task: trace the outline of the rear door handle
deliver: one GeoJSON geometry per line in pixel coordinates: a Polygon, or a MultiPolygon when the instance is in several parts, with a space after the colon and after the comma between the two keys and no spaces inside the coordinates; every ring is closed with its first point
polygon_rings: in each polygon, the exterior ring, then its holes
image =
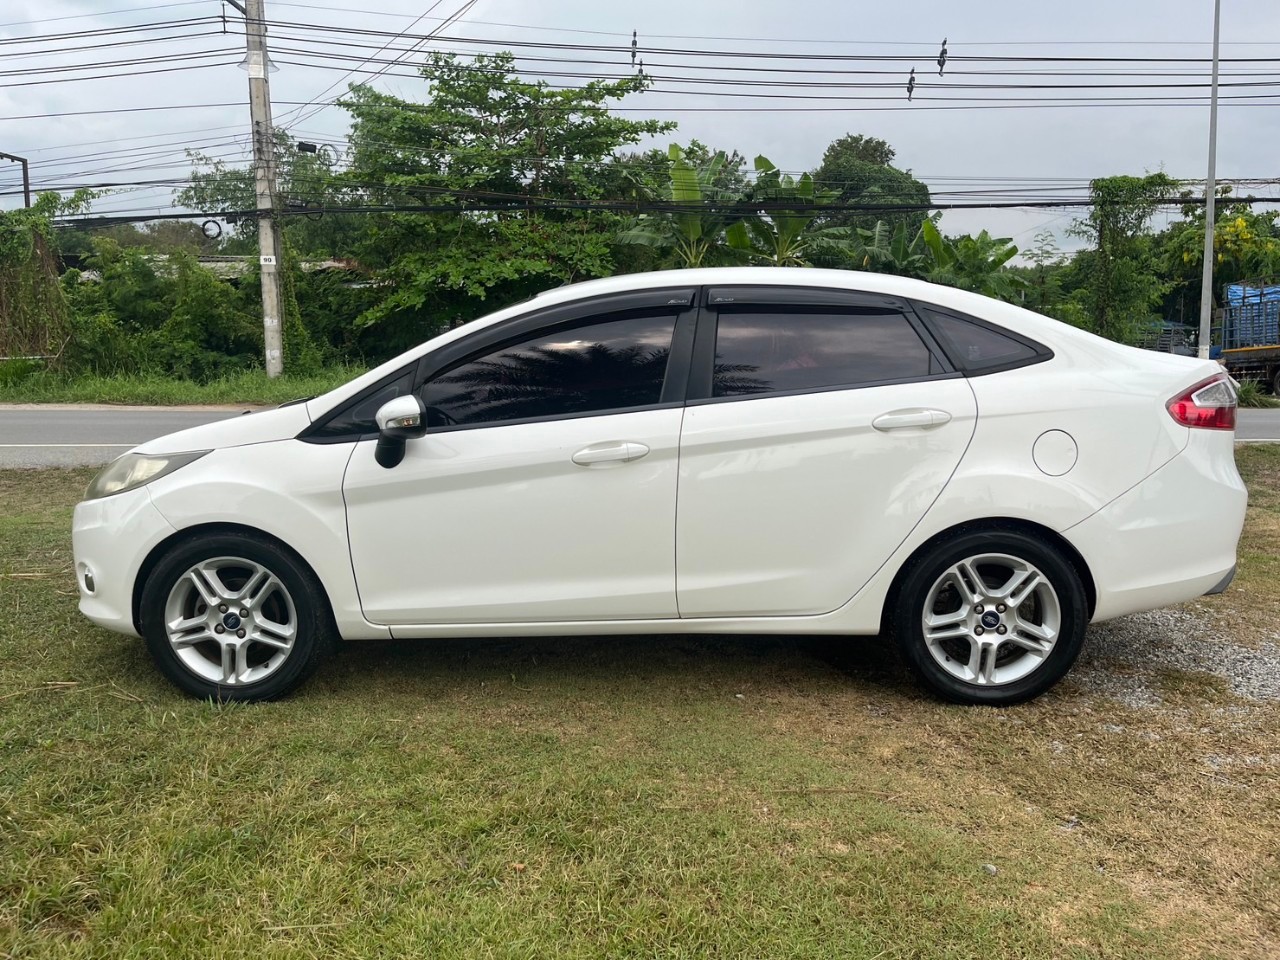
{"type": "Polygon", "coordinates": [[[950,421],[951,416],[948,412],[935,409],[912,408],[887,412],[877,417],[871,422],[874,428],[882,432],[906,428],[927,429],[939,427],[950,421]]]}
{"type": "Polygon", "coordinates": [[[584,466],[613,462],[627,462],[640,459],[650,452],[650,448],[644,444],[628,441],[613,441],[593,444],[579,450],[572,457],[573,463],[584,466]]]}

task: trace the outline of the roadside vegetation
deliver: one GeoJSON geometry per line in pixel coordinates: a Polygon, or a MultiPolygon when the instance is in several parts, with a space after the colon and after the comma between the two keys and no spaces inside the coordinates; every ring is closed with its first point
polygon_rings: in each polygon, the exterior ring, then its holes
{"type": "Polygon", "coordinates": [[[0,403],[90,403],[168,405],[277,404],[330,391],[365,371],[355,367],[332,367],[318,370],[310,375],[287,374],[278,378],[268,378],[264,371],[255,369],[227,375],[205,382],[174,378],[155,373],[111,376],[85,375],[74,377],[46,372],[37,372],[12,380],[0,379],[0,403]]]}
{"type": "MultiPolygon", "coordinates": [[[[351,121],[344,148],[300,142],[281,130],[275,139],[283,222],[284,366],[290,376],[325,378],[333,368],[370,367],[440,332],[563,283],[667,267],[734,265],[812,266],[880,272],[919,278],[1005,299],[1117,340],[1140,344],[1173,337],[1170,327],[1198,317],[1204,212],[1183,185],[1160,173],[1099,178],[1091,184],[1094,207],[1067,231],[1080,248],[1064,254],[1047,233],[1023,251],[1009,238],[945,234],[926,185],[898,166],[892,145],[866,133],[839,137],[804,171],[781,170],[766,157],[680,139],[674,123],[609,110],[619,99],[648,88],[645,74],[563,90],[520,77],[509,53],[459,60],[431,53],[420,67],[431,93],[419,103],[354,84],[341,100],[351,121]],[[1155,233],[1152,215],[1182,198],[1181,217],[1155,233]],[[649,146],[655,136],[676,141],[663,150],[649,146]]],[[[207,224],[166,220],[140,225],[84,215],[93,194],[43,195],[32,210],[0,212],[0,396],[9,401],[90,395],[99,383],[121,401],[203,394],[124,386],[161,377],[183,384],[250,383],[261,366],[262,340],[254,190],[250,170],[193,151],[191,176],[174,201],[209,217],[207,224]]],[[[1280,274],[1280,215],[1234,199],[1224,187],[1215,230],[1215,280],[1219,284],[1280,274]]],[[[281,394],[266,386],[236,400],[268,402],[281,394]]]]}
{"type": "Polygon", "coordinates": [[[1264,958],[1280,953],[1280,824],[1274,808],[1280,765],[1280,690],[1243,692],[1236,679],[1163,652],[1171,617],[1216,657],[1278,658],[1273,625],[1280,610],[1280,449],[1261,445],[1240,451],[1252,498],[1236,585],[1224,596],[1095,628],[1087,656],[1069,680],[1036,703],[1003,711],[947,707],[923,696],[879,640],[655,637],[349,644],[299,695],[274,705],[221,707],[183,699],[157,676],[138,641],[91,628],[78,616],[67,532],[70,508],[90,476],[87,471],[0,471],[0,907],[0,956],[219,956],[645,957],[1264,958]]]}
{"type": "Polygon", "coordinates": [[[1280,401],[1266,393],[1258,381],[1246,379],[1237,384],[1238,405],[1242,407],[1257,408],[1273,407],[1280,405],[1280,401]]]}

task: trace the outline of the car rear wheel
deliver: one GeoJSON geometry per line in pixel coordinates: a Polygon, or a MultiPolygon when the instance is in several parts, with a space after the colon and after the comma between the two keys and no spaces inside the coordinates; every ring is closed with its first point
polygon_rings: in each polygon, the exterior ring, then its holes
{"type": "Polygon", "coordinates": [[[1056,684],[1073,664],[1082,648],[1087,618],[1087,602],[1081,579],[1074,566],[1044,542],[1017,531],[973,531],[934,547],[914,564],[901,585],[894,617],[895,634],[906,661],[929,688],[946,699],[965,704],[1008,705],[1032,699],[1056,684]]]}
{"type": "Polygon", "coordinates": [[[143,589],[140,612],[143,637],[159,669],[178,687],[192,696],[221,701],[258,701],[276,699],[296,689],[309,676],[333,645],[335,633],[325,593],[311,571],[293,553],[266,539],[238,532],[203,537],[178,545],[156,564],[143,589]]]}

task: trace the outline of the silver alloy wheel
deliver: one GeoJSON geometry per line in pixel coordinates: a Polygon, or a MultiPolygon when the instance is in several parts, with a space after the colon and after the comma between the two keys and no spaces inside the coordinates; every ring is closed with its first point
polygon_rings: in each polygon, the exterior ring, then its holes
{"type": "Polygon", "coordinates": [[[1060,636],[1061,610],[1058,595],[1046,575],[1025,560],[1005,554],[979,554],[960,561],[943,572],[929,591],[922,614],[923,637],[930,655],[949,674],[967,683],[984,686],[1000,686],[1025,678],[1045,662],[1060,636]]]}
{"type": "Polygon", "coordinates": [[[165,629],[171,648],[187,669],[203,679],[222,685],[245,685],[265,679],[281,667],[290,656],[297,634],[297,615],[292,597],[280,578],[255,561],[234,557],[221,557],[204,560],[188,569],[172,586],[165,606],[165,629]]]}

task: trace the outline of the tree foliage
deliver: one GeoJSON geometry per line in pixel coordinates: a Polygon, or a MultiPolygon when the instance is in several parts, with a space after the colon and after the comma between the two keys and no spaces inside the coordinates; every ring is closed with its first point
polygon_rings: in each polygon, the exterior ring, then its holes
{"type": "Polygon", "coordinates": [[[726,234],[729,246],[741,254],[750,262],[776,266],[810,266],[815,251],[838,241],[832,228],[815,228],[814,220],[821,212],[821,208],[836,199],[835,191],[817,188],[807,172],[798,179],[783,173],[767,158],[759,155],[755,161],[756,180],[750,191],[748,206],[775,204],[731,224],[726,234]]]}
{"type": "Polygon", "coordinates": [[[697,166],[689,161],[683,148],[673,143],[668,150],[669,164],[667,175],[659,180],[652,192],[659,199],[685,208],[669,213],[641,214],[629,229],[622,231],[617,238],[620,243],[641,245],[660,251],[660,265],[684,268],[717,265],[735,262],[740,259],[729,241],[729,231],[749,215],[743,207],[743,197],[736,187],[719,185],[733,182],[721,177],[728,160],[723,150],[697,166]]]}
{"type": "MultiPolygon", "coordinates": [[[[285,131],[277,128],[273,140],[282,235],[300,254],[338,257],[348,254],[363,230],[355,218],[322,215],[322,207],[341,204],[351,193],[350,186],[336,175],[340,158],[329,147],[312,153],[298,150],[298,141],[285,131]]],[[[235,166],[197,151],[187,151],[194,168],[187,185],[175,197],[178,204],[218,218],[225,218],[231,227],[229,242],[220,247],[222,253],[242,253],[257,250],[258,218],[244,213],[257,210],[254,168],[235,166]]]]}
{"type": "Polygon", "coordinates": [[[380,214],[369,218],[357,249],[362,262],[379,271],[386,295],[359,322],[380,327],[389,351],[407,346],[445,327],[559,284],[612,273],[611,242],[616,230],[600,229],[610,218],[598,212],[546,208],[545,201],[587,201],[601,198],[601,170],[618,149],[672,128],[668,122],[624,119],[608,111],[609,102],[644,89],[648,81],[640,76],[613,82],[592,81],[574,89],[557,89],[518,77],[511,54],[480,56],[464,64],[449,54],[432,54],[420,70],[430,89],[426,103],[414,103],[358,85],[343,102],[353,116],[351,164],[344,179],[364,202],[395,206],[460,205],[465,197],[509,205],[509,209],[490,213],[414,212],[380,214]]]}
{"type": "Polygon", "coordinates": [[[59,281],[53,219],[60,214],[78,211],[94,197],[89,191],[79,191],[65,199],[54,193],[40,194],[31,208],[0,212],[0,359],[32,357],[52,358],[60,364],[64,348],[71,337],[69,312],[59,281]]]}
{"type": "Polygon", "coordinates": [[[1153,323],[1153,311],[1168,287],[1168,281],[1160,277],[1147,227],[1157,207],[1156,201],[1169,196],[1178,184],[1162,172],[1142,177],[1120,176],[1094,179],[1091,183],[1092,207],[1089,215],[1075,224],[1072,233],[1093,243],[1093,249],[1080,259],[1084,282],[1080,289],[1079,301],[1089,319],[1090,328],[1096,333],[1121,342],[1134,343],[1153,323]]]}
{"type": "Polygon", "coordinates": [[[880,220],[895,226],[900,222],[906,224],[910,234],[916,232],[927,218],[930,195],[927,187],[906,172],[888,165],[894,153],[882,140],[851,135],[836,140],[827,148],[821,164],[813,174],[813,179],[819,187],[836,191],[835,202],[840,204],[909,205],[920,209],[898,213],[879,211],[860,212],[850,211],[832,212],[824,215],[824,220],[828,225],[872,229],[880,220]]]}

